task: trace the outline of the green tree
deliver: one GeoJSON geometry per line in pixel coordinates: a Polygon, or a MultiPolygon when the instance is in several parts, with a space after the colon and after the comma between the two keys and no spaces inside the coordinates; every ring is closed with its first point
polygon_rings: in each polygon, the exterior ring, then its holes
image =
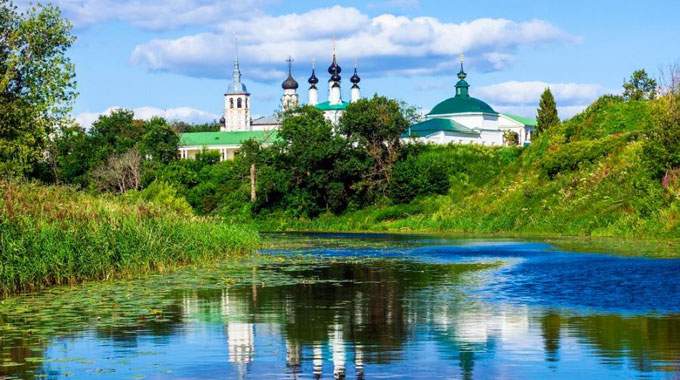
{"type": "Polygon", "coordinates": [[[640,69],[633,72],[629,80],[625,81],[623,85],[624,91],[623,95],[626,100],[650,100],[655,98],[657,93],[657,82],[652,78],[650,78],[644,69],[640,69]]]}
{"type": "Polygon", "coordinates": [[[405,116],[402,108],[397,101],[376,95],[369,99],[363,99],[349,105],[339,124],[338,131],[346,138],[350,145],[355,146],[364,151],[371,159],[372,165],[364,177],[367,188],[370,194],[378,196],[383,196],[391,177],[393,167],[401,155],[401,145],[400,140],[401,134],[409,127],[409,122],[405,116]]]}
{"type": "Polygon", "coordinates": [[[104,161],[114,154],[119,155],[128,151],[136,145],[141,139],[144,133],[144,122],[134,120],[134,114],[132,110],[118,109],[113,111],[108,115],[101,115],[92,125],[89,132],[92,153],[91,158],[91,168],[104,161]]]}
{"type": "Polygon", "coordinates": [[[676,93],[672,93],[662,98],[659,105],[660,114],[658,116],[658,120],[653,127],[646,131],[646,139],[644,147],[644,159],[655,178],[660,179],[667,175],[670,171],[680,168],[680,94],[676,93]]]}
{"type": "Polygon", "coordinates": [[[555,100],[550,89],[546,88],[541,96],[537,113],[537,121],[536,134],[540,134],[546,131],[553,126],[559,124],[560,120],[559,119],[555,100]]]}
{"type": "Polygon", "coordinates": [[[75,97],[75,79],[74,68],[66,54],[67,49],[73,44],[74,38],[71,34],[71,24],[62,17],[58,8],[51,6],[35,6],[22,13],[8,0],[0,0],[0,116],[0,176],[19,176],[27,174],[36,163],[44,160],[48,138],[52,132],[67,121],[70,108],[75,97]]]}
{"type": "Polygon", "coordinates": [[[155,117],[144,123],[143,127],[144,131],[140,143],[140,151],[143,157],[163,163],[168,163],[176,159],[180,137],[178,133],[161,117],[155,117]]]}

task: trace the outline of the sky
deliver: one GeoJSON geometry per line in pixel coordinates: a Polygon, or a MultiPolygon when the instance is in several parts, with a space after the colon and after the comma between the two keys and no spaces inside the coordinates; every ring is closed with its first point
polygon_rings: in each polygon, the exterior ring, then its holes
{"type": "MultiPolygon", "coordinates": [[[[363,96],[386,95],[419,107],[425,113],[442,100],[453,96],[460,56],[464,54],[471,96],[484,100],[498,111],[534,117],[540,93],[548,86],[554,92],[561,118],[573,116],[603,93],[620,93],[623,81],[636,69],[643,68],[656,77],[664,66],[680,61],[680,0],[650,0],[646,1],[612,0],[531,1],[527,0],[371,0],[338,2],[297,0],[52,0],[73,23],[77,41],[68,53],[76,66],[79,97],[74,105],[73,116],[86,127],[100,114],[115,108],[132,108],[140,119],[156,116],[196,123],[219,119],[223,105],[223,95],[230,82],[237,35],[243,81],[250,91],[253,116],[267,116],[278,110],[289,56],[293,57],[293,74],[300,84],[300,98],[305,103],[312,62],[317,62],[321,99],[326,99],[328,68],[335,39],[339,64],[343,67],[343,98],[349,98],[349,78],[355,63],[358,68],[363,96]]],[[[20,7],[29,1],[19,0],[20,7]]]]}

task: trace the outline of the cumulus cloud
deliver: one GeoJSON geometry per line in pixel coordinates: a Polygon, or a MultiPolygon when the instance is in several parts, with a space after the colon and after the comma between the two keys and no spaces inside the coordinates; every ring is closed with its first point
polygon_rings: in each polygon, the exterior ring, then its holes
{"type": "MultiPolygon", "coordinates": [[[[209,0],[54,0],[50,2],[60,7],[66,16],[78,27],[84,27],[96,23],[114,20],[128,22],[133,25],[144,29],[155,30],[175,29],[187,26],[211,24],[224,19],[241,17],[247,14],[251,15],[259,13],[261,8],[267,1],[260,0],[219,1],[209,0]]],[[[25,7],[34,2],[34,0],[19,0],[19,5],[25,7]]]]}
{"type": "Polygon", "coordinates": [[[588,103],[603,94],[604,90],[602,86],[595,84],[565,83],[550,83],[539,81],[510,81],[492,85],[484,86],[474,90],[479,96],[497,104],[504,105],[528,105],[537,104],[541,94],[546,88],[550,89],[559,104],[564,105],[575,105],[588,103]]]}
{"type": "MultiPolygon", "coordinates": [[[[162,117],[169,121],[182,121],[190,123],[201,123],[210,122],[219,119],[220,115],[188,107],[181,107],[165,109],[145,106],[132,109],[136,119],[148,120],[154,117],[162,117]]],[[[124,107],[113,106],[102,112],[86,112],[76,115],[75,119],[83,128],[88,128],[98,119],[100,115],[110,115],[114,110],[123,108],[124,107]]]]}
{"type": "Polygon", "coordinates": [[[560,117],[565,118],[573,116],[583,110],[594,100],[606,92],[604,88],[597,84],[567,83],[551,83],[539,81],[510,81],[482,87],[474,89],[474,96],[483,99],[493,105],[498,111],[530,116],[535,115],[541,94],[546,88],[550,88],[556,100],[560,117]]]}
{"type": "Polygon", "coordinates": [[[130,60],[153,71],[171,72],[200,77],[223,78],[227,76],[235,53],[233,35],[238,34],[240,56],[243,70],[248,77],[257,80],[270,80],[284,75],[285,59],[291,54],[300,65],[307,65],[314,59],[324,62],[329,60],[331,47],[335,38],[339,58],[346,68],[355,60],[359,62],[361,71],[382,75],[418,75],[435,74],[455,68],[457,55],[465,52],[467,62],[481,70],[500,70],[512,61],[517,48],[552,43],[574,43],[577,38],[542,20],[515,21],[499,18],[483,18],[461,23],[448,23],[433,17],[409,17],[387,14],[371,17],[352,7],[333,6],[300,13],[229,20],[218,25],[209,31],[170,39],[155,39],[135,47],[130,60]]]}

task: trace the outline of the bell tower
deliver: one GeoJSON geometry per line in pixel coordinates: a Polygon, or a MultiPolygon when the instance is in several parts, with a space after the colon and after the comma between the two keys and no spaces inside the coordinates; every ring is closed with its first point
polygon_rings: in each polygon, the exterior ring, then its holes
{"type": "Polygon", "coordinates": [[[238,55],[237,51],[233,66],[232,81],[225,95],[224,112],[224,123],[221,127],[221,131],[247,131],[251,130],[250,96],[245,85],[241,81],[241,75],[238,55]]]}

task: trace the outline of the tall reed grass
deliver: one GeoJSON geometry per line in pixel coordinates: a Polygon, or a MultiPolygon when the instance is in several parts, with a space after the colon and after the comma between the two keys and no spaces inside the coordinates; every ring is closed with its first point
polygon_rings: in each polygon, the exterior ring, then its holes
{"type": "Polygon", "coordinates": [[[240,225],[233,225],[170,210],[150,203],[113,197],[88,195],[69,188],[25,183],[0,182],[0,295],[36,289],[45,286],[71,283],[91,279],[102,279],[162,270],[178,266],[255,251],[260,238],[254,229],[240,225]]]}

